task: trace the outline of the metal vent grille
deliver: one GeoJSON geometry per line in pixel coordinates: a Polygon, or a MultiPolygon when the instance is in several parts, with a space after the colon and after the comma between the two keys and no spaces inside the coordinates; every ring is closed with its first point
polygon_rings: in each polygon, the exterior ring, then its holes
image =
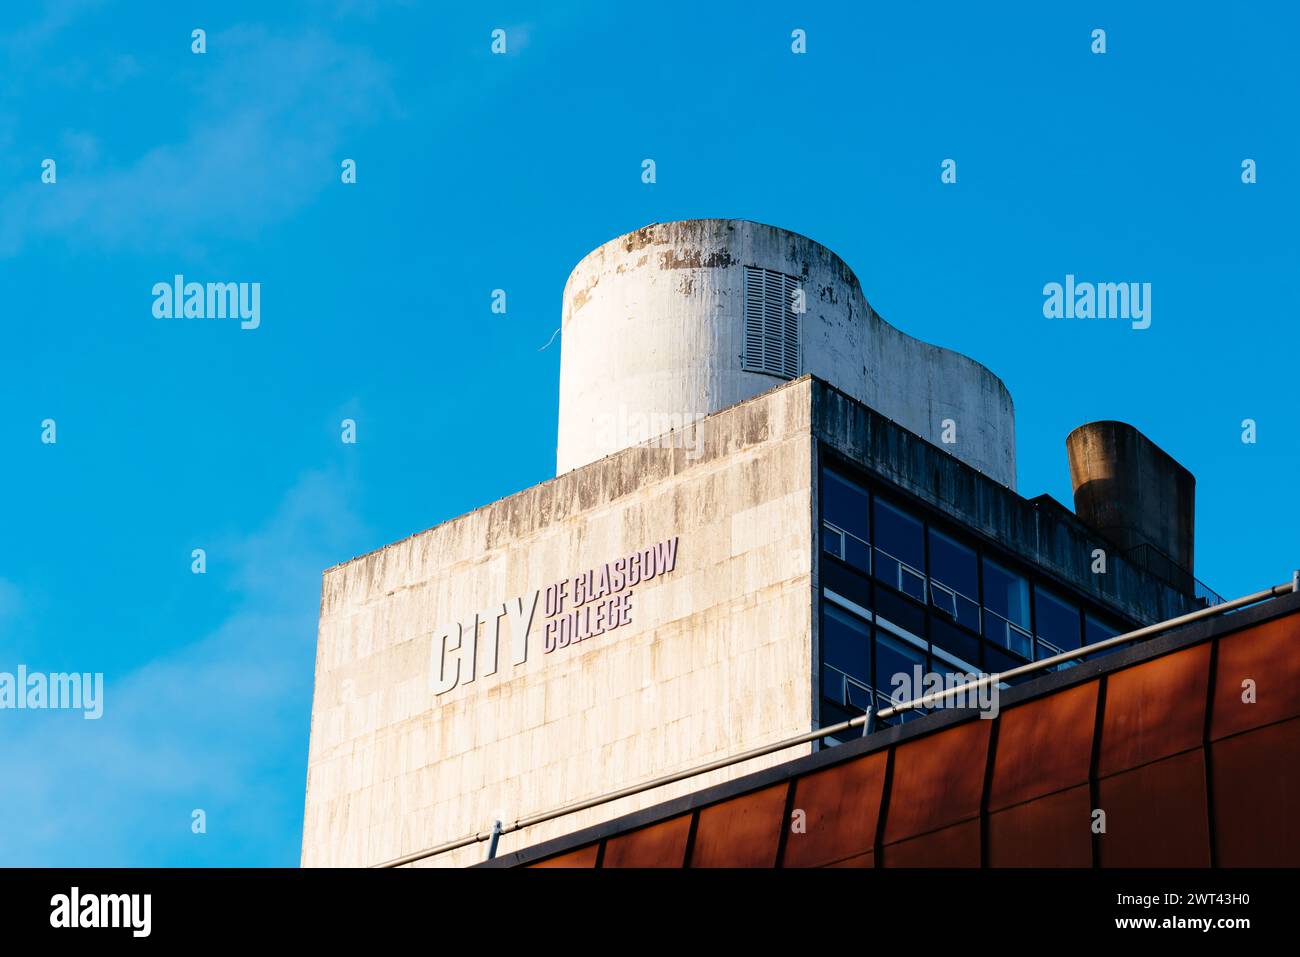
{"type": "Polygon", "coordinates": [[[800,315],[794,310],[799,283],[795,277],[764,268],[747,266],[743,268],[744,284],[744,341],[743,369],[793,379],[799,376],[800,315]]]}

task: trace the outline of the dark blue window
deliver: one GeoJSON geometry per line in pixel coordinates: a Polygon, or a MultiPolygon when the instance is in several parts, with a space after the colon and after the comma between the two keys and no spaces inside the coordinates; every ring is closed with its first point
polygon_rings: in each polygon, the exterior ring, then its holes
{"type": "Polygon", "coordinates": [[[951,620],[977,633],[980,631],[979,586],[978,560],[974,550],[932,528],[929,532],[931,589],[930,599],[933,606],[948,615],[951,620]]]}
{"type": "Polygon", "coordinates": [[[918,641],[924,643],[926,638],[926,614],[923,608],[904,597],[886,589],[876,587],[875,610],[878,622],[884,623],[907,632],[916,637],[918,641]]]}
{"type": "Polygon", "coordinates": [[[869,574],[870,562],[869,497],[865,490],[833,472],[823,471],[824,479],[822,484],[823,506],[822,546],[825,551],[869,574]]]}
{"type": "Polygon", "coordinates": [[[1081,640],[1080,613],[1078,607],[1056,596],[1040,586],[1035,585],[1035,625],[1038,642],[1037,657],[1041,659],[1078,648],[1081,640]]]}
{"type": "Polygon", "coordinates": [[[1029,587],[1027,580],[986,557],[983,562],[985,615],[984,620],[985,634],[990,642],[1025,659],[1033,658],[1032,639],[1029,632],[1030,624],[1029,587]]]}
{"type": "MultiPolygon", "coordinates": [[[[916,676],[920,674],[923,682],[926,669],[926,654],[912,645],[881,630],[877,630],[875,643],[877,691],[881,698],[892,698],[896,690],[912,692],[910,697],[919,697],[924,689],[917,687],[916,676]],[[900,678],[905,678],[905,682],[900,682],[900,678]]],[[[903,721],[912,716],[918,716],[922,713],[919,709],[913,712],[905,712],[902,716],[903,721]]]]}
{"type": "Polygon", "coordinates": [[[1085,618],[1085,644],[1092,644],[1114,636],[1120,633],[1117,629],[1101,621],[1089,613],[1085,618]]]}
{"type": "MultiPolygon", "coordinates": [[[[964,663],[963,671],[970,667],[978,670],[981,665],[980,641],[976,636],[945,621],[937,615],[930,618],[931,642],[934,648],[947,652],[949,656],[954,656],[964,663]]],[[[936,660],[936,670],[943,670],[948,666],[946,662],[936,660]]]]}
{"type": "Polygon", "coordinates": [[[854,692],[859,686],[871,687],[870,663],[871,657],[869,625],[859,618],[829,603],[825,603],[822,633],[822,678],[823,696],[840,705],[853,704],[864,695],[854,692]]]}
{"type": "MultiPolygon", "coordinates": [[[[1084,641],[1087,646],[1115,636],[1120,633],[1119,629],[1089,614],[1084,615],[1084,641]]],[[[1117,649],[1113,647],[1084,657],[1090,659],[1117,649]]]]}
{"type": "MultiPolygon", "coordinates": [[[[1094,658],[1079,646],[1103,640],[1122,631],[1079,594],[1040,585],[1036,573],[1022,574],[990,546],[928,519],[929,510],[912,509],[880,498],[875,489],[827,469],[822,474],[821,540],[824,552],[837,558],[819,564],[824,594],[820,719],[823,726],[841,722],[870,708],[889,708],[897,674],[907,674],[909,684],[915,681],[915,671],[1003,673],[1063,652],[1094,658]]],[[[1015,685],[1038,677],[1042,671],[1002,680],[1015,685]]],[[[918,710],[896,718],[904,721],[922,714],[918,710]]]]}
{"type": "Polygon", "coordinates": [[[921,601],[925,601],[926,593],[924,572],[925,562],[925,547],[924,530],[921,521],[901,509],[875,497],[874,501],[875,549],[875,568],[876,578],[892,587],[921,601]]]}

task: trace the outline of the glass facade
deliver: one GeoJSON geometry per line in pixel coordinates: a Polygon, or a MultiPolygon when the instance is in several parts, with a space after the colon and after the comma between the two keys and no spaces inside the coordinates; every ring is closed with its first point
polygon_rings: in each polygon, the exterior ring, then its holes
{"type": "Polygon", "coordinates": [[[1036,583],[1034,604],[1037,660],[1080,648],[1083,639],[1080,624],[1080,610],[1078,605],[1058,597],[1049,590],[1036,583]]]}
{"type": "Polygon", "coordinates": [[[838,475],[828,472],[822,486],[823,518],[823,550],[865,573],[870,574],[869,496],[865,489],[838,475]]]}
{"type": "Polygon", "coordinates": [[[830,725],[863,713],[868,706],[888,707],[895,691],[911,689],[919,672],[958,673],[998,672],[1080,648],[1136,626],[1118,621],[1086,601],[963,532],[934,511],[909,504],[884,486],[853,479],[846,472],[827,467],[822,473],[821,725],[830,725]]]}

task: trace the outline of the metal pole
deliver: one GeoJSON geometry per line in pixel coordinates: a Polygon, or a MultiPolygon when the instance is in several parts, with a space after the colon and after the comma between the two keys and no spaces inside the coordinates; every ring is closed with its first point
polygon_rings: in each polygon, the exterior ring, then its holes
{"type": "Polygon", "coordinates": [[[493,825],[491,833],[490,843],[487,858],[489,860],[494,859],[496,855],[500,837],[502,833],[502,821],[496,820],[493,825]]]}

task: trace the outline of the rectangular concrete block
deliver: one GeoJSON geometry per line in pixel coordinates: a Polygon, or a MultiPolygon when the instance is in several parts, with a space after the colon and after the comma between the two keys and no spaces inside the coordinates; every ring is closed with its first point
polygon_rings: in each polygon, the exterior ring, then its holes
{"type": "MultiPolygon", "coordinates": [[[[800,382],[712,417],[700,424],[704,455],[692,460],[672,449],[631,449],[326,571],[323,581],[302,858],[305,866],[366,865],[490,829],[494,815],[512,821],[809,730],[812,718],[812,564],[810,382],[800,382]],[[564,582],[570,612],[578,578],[634,553],[671,540],[677,543],[674,568],[630,587],[630,622],[547,653],[546,587],[564,582]],[[429,682],[437,634],[457,627],[478,637],[473,679],[435,696],[429,682]],[[493,621],[499,606],[538,594],[524,663],[514,664],[510,617],[502,618],[494,672],[490,667],[490,625],[473,626],[476,614],[493,621]]],[[[807,752],[805,746],[599,807],[503,837],[501,848],[523,847],[807,752]]],[[[462,866],[482,859],[487,847],[476,845],[424,862],[423,866],[462,866]]]]}

